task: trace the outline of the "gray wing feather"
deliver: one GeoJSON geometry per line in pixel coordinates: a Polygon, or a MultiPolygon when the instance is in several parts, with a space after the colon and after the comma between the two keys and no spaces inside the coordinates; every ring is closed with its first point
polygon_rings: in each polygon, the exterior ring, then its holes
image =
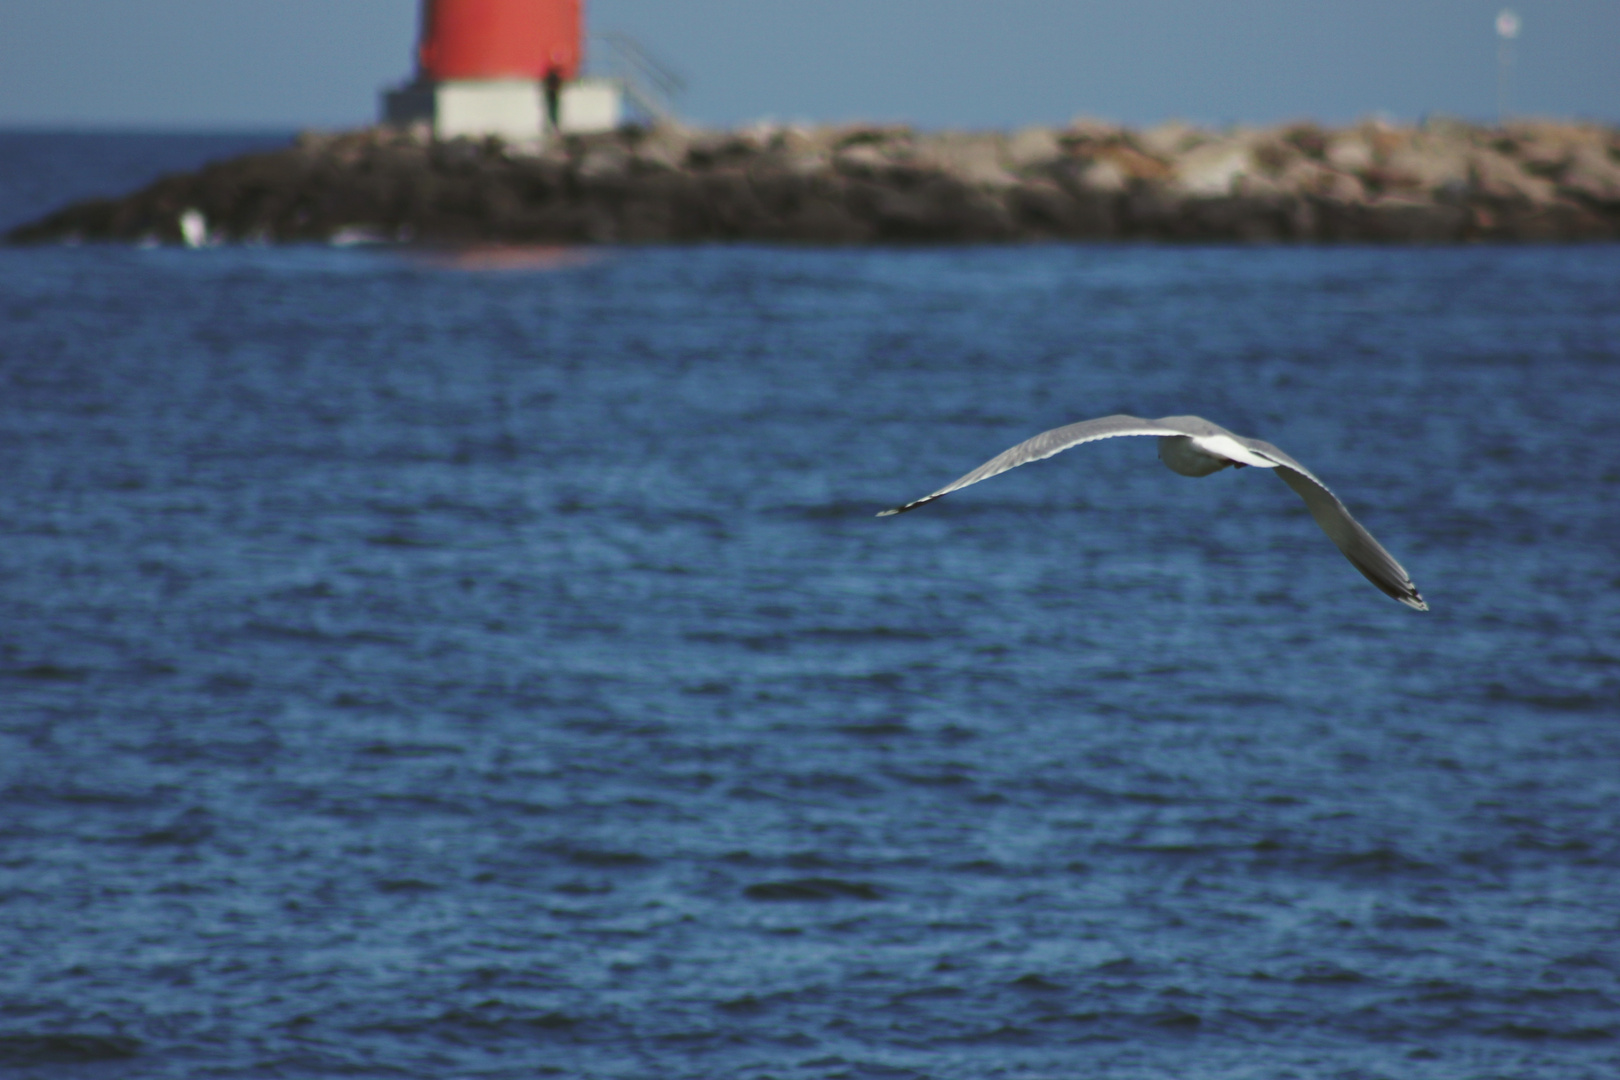
{"type": "MultiPolygon", "coordinates": [[[[1107,438],[1134,435],[1155,436],[1205,433],[1188,431],[1165,421],[1152,421],[1123,414],[1109,416],[1067,425],[1046,431],[1010,448],[948,485],[914,501],[882,511],[877,516],[888,516],[908,511],[955,491],[1027,463],[1044,459],[1074,446],[1107,438]]],[[[1185,418],[1168,418],[1173,421],[1185,418]]]]}
{"type": "MultiPolygon", "coordinates": [[[[1319,480],[1285,455],[1281,455],[1290,464],[1282,464],[1275,470],[1279,478],[1302,498],[1315,521],[1353,565],[1372,583],[1387,595],[1416,610],[1428,610],[1428,606],[1404,568],[1350,513],[1340,500],[1319,480]]],[[[1275,449],[1266,444],[1255,445],[1250,447],[1270,457],[1275,449]]]]}
{"type": "Polygon", "coordinates": [[[1428,606],[1405,569],[1354,517],[1323,481],[1290,456],[1273,445],[1263,441],[1239,436],[1240,441],[1250,450],[1277,463],[1275,471],[1279,478],[1301,497],[1317,524],[1347,558],[1366,578],[1387,595],[1417,610],[1428,610],[1428,606]]]}
{"type": "Polygon", "coordinates": [[[1416,610],[1428,610],[1428,606],[1404,568],[1354,517],[1323,481],[1292,457],[1269,442],[1235,435],[1250,450],[1276,463],[1276,475],[1301,497],[1317,524],[1347,558],[1370,582],[1387,595],[1416,610]]]}

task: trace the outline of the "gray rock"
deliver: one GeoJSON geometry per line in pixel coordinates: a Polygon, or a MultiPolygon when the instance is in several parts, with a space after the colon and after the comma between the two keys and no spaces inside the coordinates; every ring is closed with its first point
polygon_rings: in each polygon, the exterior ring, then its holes
{"type": "Polygon", "coordinates": [[[587,146],[578,159],[576,173],[580,180],[588,183],[622,179],[628,175],[633,161],[638,155],[633,155],[630,148],[618,142],[605,142],[587,146]]]}
{"type": "Polygon", "coordinates": [[[1450,141],[1431,140],[1420,135],[1395,148],[1387,155],[1378,169],[1384,186],[1430,192],[1438,191],[1450,185],[1468,186],[1470,179],[1470,154],[1467,146],[1450,141]]]}
{"type": "Polygon", "coordinates": [[[1173,191],[1196,198],[1224,196],[1242,192],[1242,179],[1257,171],[1250,147],[1242,141],[1218,141],[1201,144],[1175,158],[1170,184],[1173,191]]]}
{"type": "Polygon", "coordinates": [[[1103,157],[1090,160],[1079,169],[1077,175],[1078,185],[1089,191],[1101,193],[1122,193],[1128,188],[1131,177],[1116,159],[1109,157],[1103,157]]]}
{"type": "Polygon", "coordinates": [[[1353,174],[1364,173],[1377,163],[1373,144],[1365,132],[1358,130],[1349,130],[1335,133],[1329,137],[1323,155],[1325,160],[1337,170],[1353,174]]]}
{"type": "Polygon", "coordinates": [[[1472,190],[1485,199],[1501,202],[1518,202],[1539,206],[1551,204],[1557,200],[1557,188],[1548,180],[1525,171],[1518,162],[1490,148],[1474,150],[1469,156],[1469,176],[1472,190]]]}
{"type": "Polygon", "coordinates": [[[913,161],[950,176],[963,184],[993,190],[1002,190],[1016,185],[1019,179],[1007,169],[1008,149],[1006,140],[998,135],[944,133],[919,142],[913,150],[913,161]]]}
{"type": "Polygon", "coordinates": [[[1005,154],[1006,166],[1015,171],[1021,172],[1047,165],[1059,158],[1063,152],[1056,133],[1048,128],[1032,127],[1018,130],[1007,140],[1005,154]]]}
{"type": "Polygon", "coordinates": [[[1163,158],[1171,158],[1185,153],[1209,141],[1211,136],[1183,121],[1171,120],[1143,131],[1136,139],[1140,146],[1147,153],[1163,158]]]}
{"type": "Polygon", "coordinates": [[[1583,143],[1574,147],[1567,164],[1559,178],[1558,190],[1582,200],[1610,208],[1620,206],[1620,163],[1616,159],[1614,151],[1595,143],[1583,143]]]}

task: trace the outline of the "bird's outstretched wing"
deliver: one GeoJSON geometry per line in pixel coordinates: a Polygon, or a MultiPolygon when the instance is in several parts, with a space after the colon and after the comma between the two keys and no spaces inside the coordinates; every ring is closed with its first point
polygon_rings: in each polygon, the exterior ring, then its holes
{"type": "Polygon", "coordinates": [[[1247,463],[1273,467],[1278,477],[1301,497],[1315,521],[1357,570],[1385,594],[1414,609],[1428,611],[1428,606],[1403,567],[1350,513],[1324,482],[1285,452],[1265,441],[1239,436],[1198,416],[1179,416],[1150,420],[1118,414],[1051,429],[1012,447],[948,485],[919,499],[878,513],[880,517],[909,511],[950,493],[1026,463],[1047,458],[1073,446],[1112,437],[1133,435],[1184,436],[1199,440],[1207,453],[1242,454],[1238,448],[1218,449],[1224,438],[1234,439],[1247,451],[1262,460],[1249,459],[1247,463]]]}
{"type": "Polygon", "coordinates": [[[1003,452],[945,487],[914,501],[882,511],[877,516],[888,516],[909,511],[950,493],[1027,463],[1044,459],[1074,446],[1107,438],[1134,435],[1155,436],[1193,434],[1178,427],[1123,414],[1115,415],[1074,423],[1043,432],[1003,452]]]}
{"type": "Polygon", "coordinates": [[[1416,610],[1427,611],[1428,606],[1404,568],[1353,516],[1322,480],[1296,460],[1272,444],[1260,440],[1238,436],[1239,441],[1249,450],[1275,463],[1275,474],[1302,498],[1315,521],[1358,571],[1385,594],[1416,610]]]}

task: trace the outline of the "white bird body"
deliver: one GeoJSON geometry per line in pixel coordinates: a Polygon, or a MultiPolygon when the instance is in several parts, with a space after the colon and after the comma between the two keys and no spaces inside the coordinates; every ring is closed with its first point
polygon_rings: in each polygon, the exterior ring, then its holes
{"type": "Polygon", "coordinates": [[[1070,447],[1107,438],[1132,435],[1158,436],[1160,460],[1175,473],[1191,477],[1206,476],[1228,467],[1250,466],[1272,470],[1303,499],[1312,517],[1352,564],[1381,591],[1417,611],[1429,608],[1404,568],[1375,540],[1319,478],[1272,444],[1238,435],[1198,416],[1176,416],[1150,420],[1119,414],[1048,430],[1003,452],[952,483],[918,500],[880,512],[879,517],[902,513],[1017,466],[1050,457],[1070,447]]]}
{"type": "Polygon", "coordinates": [[[1186,436],[1161,436],[1158,441],[1160,458],[1173,472],[1190,477],[1202,477],[1231,466],[1241,467],[1248,465],[1272,469],[1276,464],[1254,454],[1228,436],[1216,435],[1199,438],[1186,436]]]}

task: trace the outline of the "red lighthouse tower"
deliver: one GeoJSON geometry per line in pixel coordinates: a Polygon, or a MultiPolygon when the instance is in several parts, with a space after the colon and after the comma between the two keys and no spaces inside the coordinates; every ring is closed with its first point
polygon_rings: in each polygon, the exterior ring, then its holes
{"type": "Polygon", "coordinates": [[[422,0],[416,79],[412,83],[384,95],[384,121],[401,125],[429,120],[437,137],[497,135],[511,139],[536,139],[552,131],[606,130],[618,126],[622,92],[615,81],[581,78],[583,58],[582,0],[422,0]]]}
{"type": "Polygon", "coordinates": [[[578,75],[582,57],[580,0],[425,0],[418,55],[419,71],[433,80],[518,78],[543,79],[554,74],[569,81],[578,75]]]}

